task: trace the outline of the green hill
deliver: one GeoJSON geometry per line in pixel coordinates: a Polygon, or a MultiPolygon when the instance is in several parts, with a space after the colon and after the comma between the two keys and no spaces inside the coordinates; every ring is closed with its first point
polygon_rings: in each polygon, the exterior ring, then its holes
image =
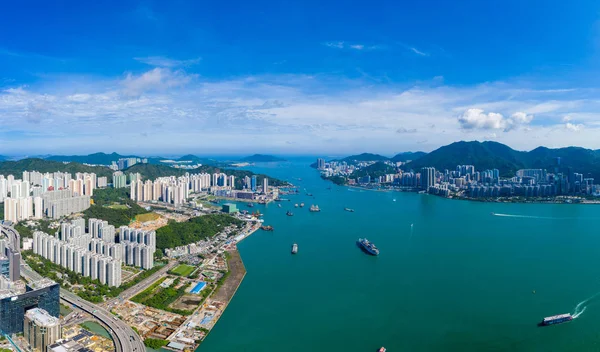
{"type": "Polygon", "coordinates": [[[73,162],[93,164],[102,165],[111,165],[112,161],[116,161],[121,158],[138,157],[136,156],[125,156],[114,152],[110,154],[100,152],[87,155],[53,155],[46,158],[46,160],[49,160],[65,162],[73,162]]]}
{"type": "Polygon", "coordinates": [[[386,161],[390,159],[386,157],[378,154],[368,153],[361,153],[363,154],[355,155],[351,155],[340,160],[349,163],[355,162],[372,161],[386,161]]]}
{"type": "Polygon", "coordinates": [[[396,173],[396,168],[392,166],[388,165],[383,162],[377,162],[373,164],[357,170],[352,173],[352,177],[354,178],[358,177],[371,176],[372,179],[381,176],[388,174],[392,174],[396,173]]]}
{"type": "Polygon", "coordinates": [[[86,166],[76,162],[66,163],[56,161],[33,158],[29,158],[16,161],[6,161],[0,162],[0,174],[5,175],[13,174],[17,178],[21,178],[22,172],[25,171],[38,171],[43,173],[48,172],[68,172],[72,174],[79,172],[95,173],[99,176],[105,176],[109,177],[112,175],[112,171],[106,167],[98,166],[86,166]]]}
{"type": "Polygon", "coordinates": [[[540,168],[553,172],[557,167],[559,172],[566,172],[568,167],[572,167],[574,172],[582,173],[586,177],[593,177],[600,181],[600,151],[576,147],[552,149],[544,147],[539,147],[529,152],[517,151],[501,143],[487,141],[483,142],[473,141],[469,142],[461,141],[444,146],[405,165],[404,169],[411,169],[418,170],[422,167],[432,166],[440,170],[448,169],[453,170],[460,164],[474,165],[477,170],[494,169],[499,169],[502,176],[513,176],[518,169],[527,168],[540,168]],[[560,166],[557,162],[560,157],[560,166]]]}
{"type": "Polygon", "coordinates": [[[244,222],[226,214],[212,214],[193,218],[187,221],[179,223],[172,220],[167,225],[156,230],[156,245],[157,249],[162,250],[197,242],[207,238],[212,237],[224,228],[230,225],[235,225],[241,228],[244,222]]]}
{"type": "Polygon", "coordinates": [[[393,157],[390,160],[394,162],[404,162],[416,160],[426,155],[427,153],[419,151],[415,152],[405,152],[397,154],[393,157]]]}

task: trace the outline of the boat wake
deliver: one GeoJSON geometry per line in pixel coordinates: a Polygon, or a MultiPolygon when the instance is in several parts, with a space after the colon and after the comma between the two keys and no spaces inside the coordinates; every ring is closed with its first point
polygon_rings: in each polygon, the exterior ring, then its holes
{"type": "Polygon", "coordinates": [[[518,218],[537,219],[558,220],[565,220],[580,219],[582,218],[568,217],[552,217],[534,216],[526,215],[512,214],[492,213],[493,216],[504,217],[518,218]]]}
{"type": "Polygon", "coordinates": [[[573,319],[575,319],[582,315],[586,310],[588,306],[596,301],[596,298],[600,296],[600,291],[592,296],[583,301],[579,302],[576,306],[573,313],[572,314],[573,319]]]}

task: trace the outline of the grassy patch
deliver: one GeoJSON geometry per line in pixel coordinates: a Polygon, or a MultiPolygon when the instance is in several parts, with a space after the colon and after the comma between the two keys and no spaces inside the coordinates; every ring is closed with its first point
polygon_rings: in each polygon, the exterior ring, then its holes
{"type": "Polygon", "coordinates": [[[172,269],[170,273],[175,275],[182,276],[187,276],[191,274],[195,269],[195,267],[185,264],[180,264],[180,265],[173,269],[172,269]]]}
{"type": "Polygon", "coordinates": [[[114,204],[107,207],[111,209],[123,210],[127,210],[129,208],[125,205],[119,204],[114,204]]]}
{"type": "Polygon", "coordinates": [[[147,214],[142,214],[136,215],[135,220],[141,222],[153,221],[159,219],[160,217],[161,216],[155,213],[145,213],[147,214]]]}
{"type": "Polygon", "coordinates": [[[154,290],[163,282],[165,281],[167,277],[163,277],[158,280],[151,285],[146,289],[143,291],[139,293],[134,297],[133,296],[132,301],[139,303],[142,303],[145,299],[149,297],[154,290]]]}

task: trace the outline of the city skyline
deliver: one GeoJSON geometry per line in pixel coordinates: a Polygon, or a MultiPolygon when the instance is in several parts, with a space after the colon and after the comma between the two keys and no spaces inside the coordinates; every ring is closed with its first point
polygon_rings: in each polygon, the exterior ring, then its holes
{"type": "Polygon", "coordinates": [[[248,6],[242,3],[225,8],[220,4],[134,2],[103,7],[92,4],[53,6],[40,2],[35,6],[11,3],[0,17],[0,27],[5,35],[0,42],[0,119],[4,127],[0,134],[0,147],[7,153],[68,153],[75,145],[80,152],[115,149],[125,152],[182,153],[186,150],[203,150],[209,153],[241,154],[244,149],[257,152],[350,154],[366,149],[380,153],[390,150],[431,150],[436,146],[459,140],[495,140],[525,150],[543,144],[552,147],[578,145],[598,150],[598,90],[593,78],[598,71],[596,15],[599,5],[589,0],[575,7],[563,3],[540,6],[513,1],[501,4],[432,3],[406,4],[386,2],[365,9],[339,3],[289,3],[284,6],[248,6]]]}

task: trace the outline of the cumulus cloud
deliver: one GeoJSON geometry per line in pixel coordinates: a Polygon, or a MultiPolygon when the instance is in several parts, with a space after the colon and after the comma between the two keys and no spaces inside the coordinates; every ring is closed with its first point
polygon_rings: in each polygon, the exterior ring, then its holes
{"type": "Polygon", "coordinates": [[[147,57],[137,57],[133,59],[140,62],[151,66],[172,68],[189,66],[197,64],[201,61],[201,58],[199,57],[191,59],[179,60],[161,56],[151,56],[147,57]]]}
{"type": "Polygon", "coordinates": [[[155,68],[138,76],[128,73],[125,78],[121,83],[124,88],[125,93],[133,95],[140,94],[147,91],[160,90],[182,86],[190,82],[194,75],[187,75],[184,71],[178,70],[174,71],[166,68],[155,68]]]}
{"type": "Polygon", "coordinates": [[[460,124],[463,129],[481,129],[485,130],[496,129],[502,129],[506,128],[506,122],[504,118],[501,114],[492,112],[486,114],[482,109],[471,108],[465,111],[458,119],[460,124]]]}
{"type": "Polygon", "coordinates": [[[574,132],[578,132],[582,130],[584,127],[584,125],[582,124],[575,124],[568,122],[564,126],[566,130],[574,132]]]}
{"type": "Polygon", "coordinates": [[[461,127],[466,130],[472,130],[476,129],[483,130],[502,130],[505,132],[515,129],[523,125],[529,124],[533,119],[533,115],[529,115],[523,112],[515,112],[510,117],[506,118],[500,113],[493,112],[485,113],[483,109],[471,108],[466,110],[463,114],[459,116],[458,121],[461,127]]]}

